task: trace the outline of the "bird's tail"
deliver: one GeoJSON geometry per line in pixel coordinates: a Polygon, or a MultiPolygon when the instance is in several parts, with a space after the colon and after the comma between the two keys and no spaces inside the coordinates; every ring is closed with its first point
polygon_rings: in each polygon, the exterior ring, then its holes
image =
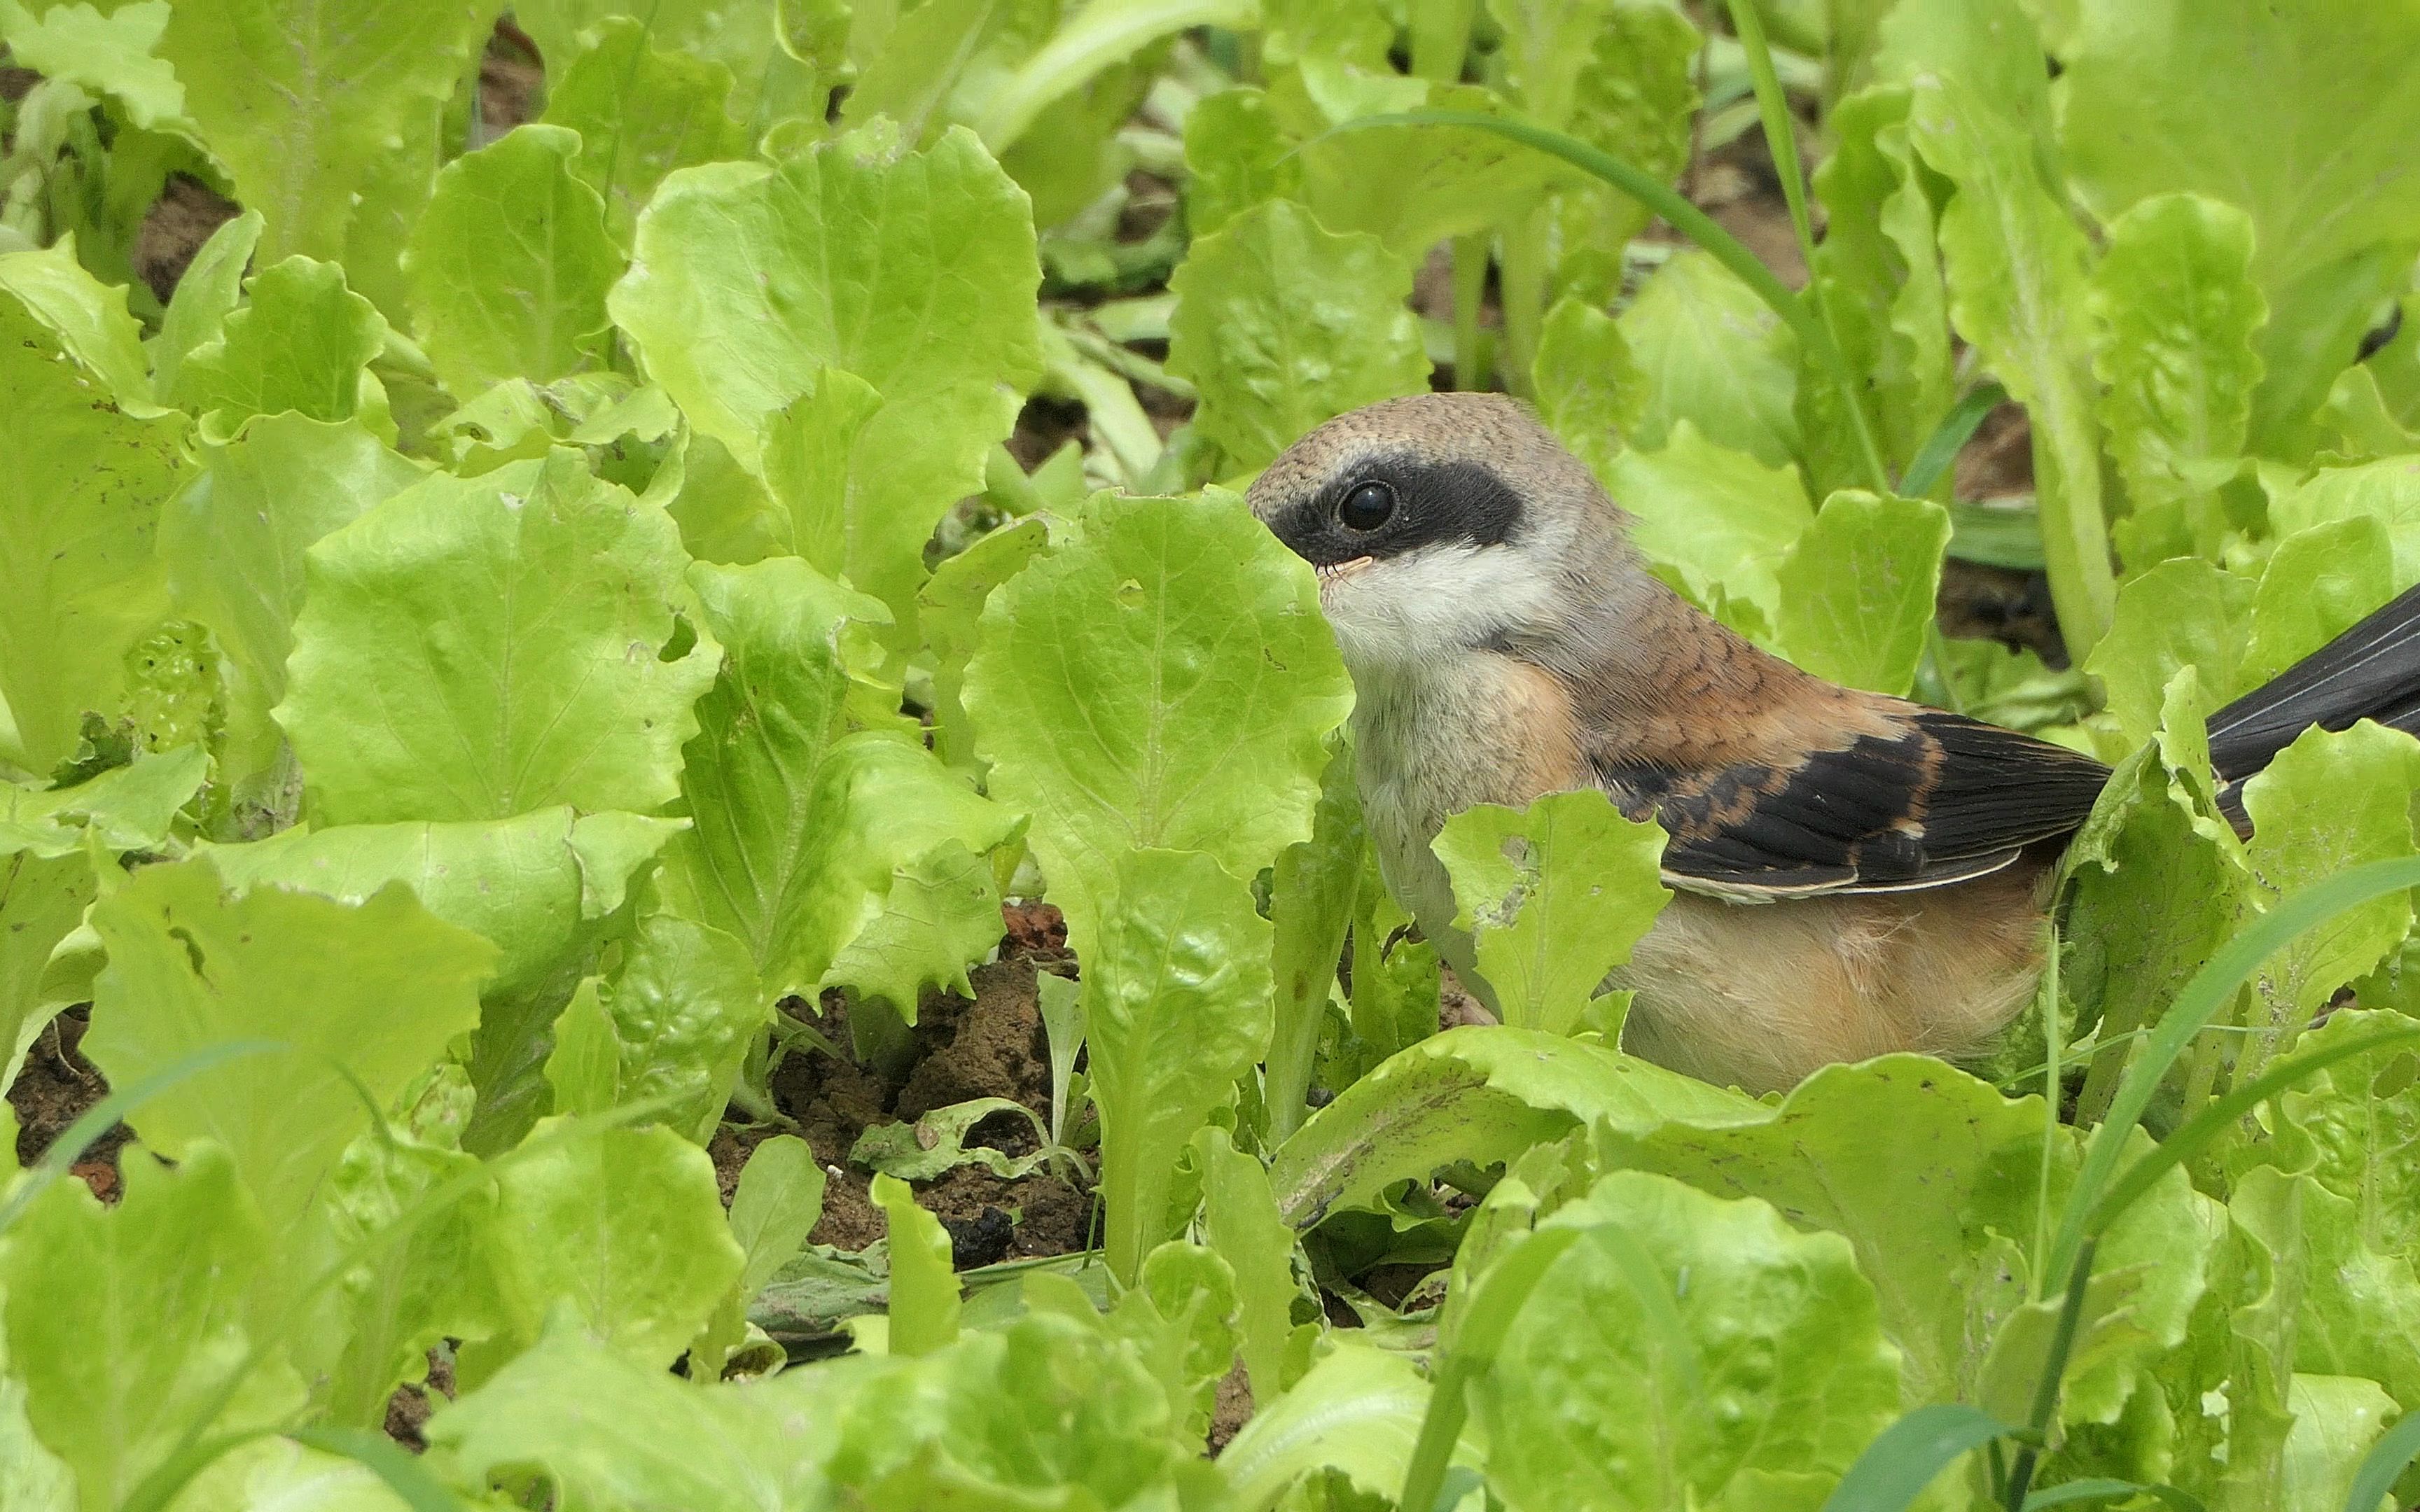
{"type": "Polygon", "coordinates": [[[2420,587],[2412,588],[2367,616],[2343,634],[2268,683],[2224,706],[2208,721],[2212,764],[2223,782],[2235,783],[2257,772],[2310,725],[2340,731],[2363,718],[2420,734],[2420,587]]]}

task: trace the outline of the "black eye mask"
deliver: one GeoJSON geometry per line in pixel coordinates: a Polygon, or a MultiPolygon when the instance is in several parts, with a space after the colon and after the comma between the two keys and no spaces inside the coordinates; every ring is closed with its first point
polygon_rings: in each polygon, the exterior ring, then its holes
{"type": "Polygon", "coordinates": [[[1517,533],[1525,514],[1520,495],[1491,468],[1475,460],[1435,464],[1403,455],[1366,456],[1346,468],[1311,498],[1287,506],[1270,518],[1271,529],[1284,544],[1315,565],[1331,566],[1363,558],[1385,560],[1434,544],[1457,542],[1481,547],[1502,544],[1517,533]]]}

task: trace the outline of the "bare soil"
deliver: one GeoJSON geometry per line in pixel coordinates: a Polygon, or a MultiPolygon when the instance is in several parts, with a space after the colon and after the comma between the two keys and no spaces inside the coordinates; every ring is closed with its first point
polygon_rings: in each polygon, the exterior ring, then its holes
{"type": "MultiPolygon", "coordinates": [[[[15,1151],[21,1166],[32,1165],[77,1119],[108,1093],[107,1083],[78,1048],[88,1026],[88,1010],[80,1006],[63,1012],[37,1036],[22,1072],[7,1095],[19,1125],[15,1151]]],[[[105,1201],[115,1202],[119,1186],[117,1154],[132,1134],[122,1123],[103,1134],[70,1169],[105,1201]]]]}

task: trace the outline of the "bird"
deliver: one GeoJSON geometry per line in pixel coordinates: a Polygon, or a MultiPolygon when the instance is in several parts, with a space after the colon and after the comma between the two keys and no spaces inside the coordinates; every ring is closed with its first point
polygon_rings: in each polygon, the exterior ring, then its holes
{"type": "MultiPolygon", "coordinates": [[[[1957,714],[1828,682],[1757,647],[1667,586],[1630,540],[1631,517],[1523,404],[1500,393],[1438,392],[1380,402],[1317,424],[1249,483],[1247,504],[1284,546],[1308,562],[1357,697],[1350,723],[1357,785],[1383,879],[1460,979],[1489,999],[1434,841],[1448,818],[1481,803],[1524,808],[1549,793],[1598,789],[1630,819],[1654,819],[1668,834],[1660,872],[1673,895],[1606,987],[1634,990],[1621,1048],[1699,1079],[1758,1094],[1789,1088],[1824,1065],[1909,1050],[1972,1063],[2024,1007],[2043,968],[2055,864],[2112,775],[2093,755],[1957,714]]],[[[2410,731],[2420,723],[2420,587],[2209,720],[2212,759],[2241,825],[2239,784],[2312,723],[2340,730],[2366,717],[2410,731]]]]}

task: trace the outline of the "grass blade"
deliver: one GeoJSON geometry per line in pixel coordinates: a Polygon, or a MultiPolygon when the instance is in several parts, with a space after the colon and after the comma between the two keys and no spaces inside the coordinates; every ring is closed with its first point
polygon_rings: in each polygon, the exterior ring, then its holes
{"type": "Polygon", "coordinates": [[[1950,468],[1957,455],[1991,411],[2009,398],[2006,390],[1996,382],[1987,382],[1968,392],[1936,426],[1912,460],[1900,484],[1906,497],[1924,498],[1950,468]]]}
{"type": "Polygon", "coordinates": [[[1964,1404],[1934,1403],[1907,1413],[1878,1437],[1862,1453],[1823,1504],[1823,1512],[1903,1512],[1943,1471],[1973,1449],[2019,1431],[1979,1409],[1964,1404]]]}
{"type": "Polygon", "coordinates": [[[2355,1475],[2345,1503],[2345,1512],[2376,1512],[2404,1471],[2420,1456],[2420,1411],[2406,1413],[2368,1452],[2355,1475]]]}
{"type": "Polygon", "coordinates": [[[2034,1492],[2024,1501],[2024,1512],[2090,1502],[2114,1500],[2137,1495],[2149,1495],[2177,1512],[2206,1512],[2202,1501],[2179,1488],[2163,1484],[2142,1484],[2105,1478],[2078,1480],[2034,1492]]]}
{"type": "Polygon", "coordinates": [[[287,1437],[311,1448],[350,1458],[374,1473],[415,1512],[459,1512],[461,1503],[417,1458],[383,1434],[349,1427],[310,1427],[291,1431],[287,1437]]]}

